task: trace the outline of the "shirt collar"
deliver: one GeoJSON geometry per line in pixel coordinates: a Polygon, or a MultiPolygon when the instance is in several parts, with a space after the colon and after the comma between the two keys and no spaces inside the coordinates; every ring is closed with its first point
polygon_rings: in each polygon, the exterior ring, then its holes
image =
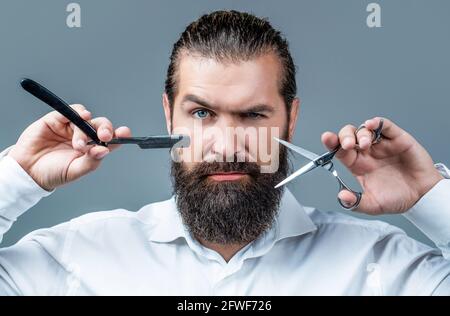
{"type": "Polygon", "coordinates": [[[281,201],[280,208],[278,215],[276,219],[276,224],[278,232],[276,237],[276,241],[286,238],[290,237],[299,236],[313,231],[317,229],[317,228],[308,215],[303,207],[296,199],[292,193],[286,188],[281,201]]]}
{"type": "Polygon", "coordinates": [[[175,196],[172,196],[170,199],[160,202],[149,204],[143,207],[138,213],[139,218],[148,225],[147,229],[149,240],[164,243],[173,241],[181,237],[186,237],[188,233],[184,226],[176,205],[175,196]]]}
{"type": "MultiPolygon", "coordinates": [[[[176,205],[175,196],[165,201],[150,204],[143,207],[138,213],[138,217],[148,225],[149,240],[163,243],[173,241],[181,237],[187,239],[188,231],[184,226],[176,205]]],[[[271,230],[275,229],[276,233],[275,241],[290,237],[302,235],[315,230],[316,227],[302,206],[288,189],[285,189],[280,205],[280,209],[273,226],[271,230]]]]}

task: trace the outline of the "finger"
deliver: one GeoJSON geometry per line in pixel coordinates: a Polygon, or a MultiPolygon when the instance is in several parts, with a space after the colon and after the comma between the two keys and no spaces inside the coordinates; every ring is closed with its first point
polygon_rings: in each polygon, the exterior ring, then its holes
{"type": "MultiPolygon", "coordinates": [[[[88,136],[82,131],[77,127],[75,125],[74,132],[74,136],[72,142],[73,147],[77,150],[84,153],[88,152],[93,146],[94,145],[86,145],[89,140],[88,136]]],[[[119,138],[131,137],[131,131],[128,127],[124,126],[123,126],[116,129],[113,136],[119,138]]],[[[109,152],[111,152],[121,146],[119,145],[110,145],[112,146],[108,146],[109,152]]],[[[103,147],[105,146],[100,146],[103,147]]],[[[95,157],[95,152],[94,155],[95,157]]]]}
{"type": "Polygon", "coordinates": [[[111,122],[111,121],[104,117],[98,117],[90,121],[91,125],[96,129],[98,138],[102,141],[106,142],[110,141],[113,137],[113,126],[111,122]]]}
{"type": "Polygon", "coordinates": [[[369,129],[367,128],[361,128],[356,134],[357,143],[359,147],[361,150],[365,150],[369,149],[372,144],[373,138],[374,133],[369,129]]]}
{"type": "MultiPolygon", "coordinates": [[[[68,119],[60,113],[56,111],[51,111],[53,112],[48,113],[43,117],[46,122],[50,122],[56,124],[66,124],[70,122],[70,120],[68,119]]],[[[85,106],[80,104],[74,104],[69,106],[75,110],[79,115],[82,110],[86,110],[85,106]]]]}
{"type": "Polygon", "coordinates": [[[347,125],[340,130],[338,135],[341,146],[344,150],[350,150],[355,148],[356,144],[356,139],[355,134],[356,128],[352,125],[347,125]]]}
{"type": "MultiPolygon", "coordinates": [[[[336,158],[337,158],[346,166],[351,166],[358,155],[354,149],[348,150],[340,149],[336,154],[336,158]]],[[[321,138],[322,142],[329,151],[334,150],[340,143],[338,135],[334,133],[328,131],[324,133],[323,133],[321,138]]]]}
{"type": "MultiPolygon", "coordinates": [[[[112,123],[107,119],[103,117],[99,117],[89,121],[88,118],[89,123],[96,129],[97,135],[101,141],[107,142],[111,140],[113,136],[112,129],[112,123]]],[[[72,123],[71,124],[74,131],[74,134],[72,138],[72,144],[73,148],[82,152],[85,153],[93,146],[91,145],[87,146],[86,144],[90,139],[82,130],[77,127],[72,123]]],[[[86,113],[86,117],[88,116],[86,113]]],[[[90,119],[90,112],[89,117],[90,119]]]]}
{"type": "MultiPolygon", "coordinates": [[[[121,126],[114,131],[114,138],[122,138],[131,137],[132,134],[130,128],[129,128],[125,126],[121,126]]],[[[122,145],[115,144],[117,145],[112,145],[107,148],[111,149],[109,150],[112,151],[116,149],[122,145]]]]}
{"type": "MultiPolygon", "coordinates": [[[[73,128],[70,128],[69,123],[70,121],[57,111],[53,111],[46,114],[42,119],[45,124],[56,134],[66,138],[70,138],[72,136],[73,128]]],[[[80,116],[85,110],[89,113],[82,104],[76,104],[71,106],[80,116]]],[[[86,114],[84,114],[86,118],[86,114]]]]}
{"type": "MultiPolygon", "coordinates": [[[[72,147],[77,150],[82,152],[86,152],[88,149],[86,145],[86,144],[88,140],[88,136],[80,129],[72,123],[70,123],[70,128],[71,128],[73,132],[72,137],[72,147]]],[[[85,121],[89,121],[91,118],[91,114],[88,110],[83,110],[80,114],[80,115],[85,121]]]]}
{"type": "Polygon", "coordinates": [[[104,156],[106,156],[105,151],[108,151],[108,149],[102,146],[95,146],[90,149],[88,154],[85,154],[73,160],[73,162],[71,163],[67,172],[67,179],[70,181],[76,180],[78,178],[98,168],[104,156]]]}
{"type": "Polygon", "coordinates": [[[383,136],[391,139],[402,135],[405,131],[399,127],[389,119],[380,117],[376,117],[366,121],[364,124],[368,129],[373,130],[377,129],[379,127],[381,119],[383,119],[383,125],[382,132],[383,136]]]}
{"type": "MultiPolygon", "coordinates": [[[[384,210],[374,197],[370,193],[364,192],[366,193],[362,193],[361,199],[359,205],[351,211],[355,211],[371,215],[376,215],[383,214],[384,210]]],[[[356,202],[357,198],[354,193],[347,190],[343,190],[339,192],[338,197],[345,206],[349,207],[353,206],[356,202]]]]}
{"type": "Polygon", "coordinates": [[[321,140],[325,147],[330,151],[335,149],[339,144],[339,140],[338,136],[334,133],[329,131],[325,132],[324,132],[321,137],[321,140]]]}
{"type": "Polygon", "coordinates": [[[347,190],[341,190],[338,194],[338,198],[345,206],[349,208],[354,205],[357,201],[357,198],[354,193],[351,192],[347,190]]]}
{"type": "Polygon", "coordinates": [[[93,145],[95,146],[90,146],[89,150],[87,151],[86,156],[90,159],[96,160],[100,160],[102,159],[109,154],[110,150],[109,148],[104,146],[98,145],[93,145]]]}

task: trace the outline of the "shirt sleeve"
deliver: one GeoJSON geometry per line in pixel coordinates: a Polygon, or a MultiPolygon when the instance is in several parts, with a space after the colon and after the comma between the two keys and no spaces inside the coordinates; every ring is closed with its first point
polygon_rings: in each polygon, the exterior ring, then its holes
{"type": "Polygon", "coordinates": [[[444,164],[435,164],[437,170],[446,178],[440,181],[428,192],[408,211],[403,215],[409,220],[434,242],[441,251],[445,259],[450,260],[450,171],[444,164]]]}
{"type": "Polygon", "coordinates": [[[439,249],[433,248],[418,241],[410,237],[402,230],[394,226],[388,225],[378,241],[373,248],[374,270],[376,267],[377,273],[373,275],[374,279],[372,285],[379,295],[409,296],[449,295],[450,293],[449,281],[450,271],[450,261],[445,259],[439,249]]]}
{"type": "Polygon", "coordinates": [[[55,191],[47,191],[40,187],[26,171],[11,157],[6,155],[12,146],[0,153],[0,242],[1,242],[3,235],[9,230],[11,226],[18,217],[37,203],[41,199],[49,195],[55,191]]]}
{"type": "MultiPolygon", "coordinates": [[[[56,241],[61,240],[60,236],[65,236],[65,229],[63,225],[61,228],[52,230],[46,233],[36,231],[33,238],[26,236],[13,246],[0,249],[0,295],[38,295],[54,293],[64,272],[60,263],[56,259],[61,247],[56,241]]],[[[11,147],[0,153],[0,242],[15,220],[22,214],[33,206],[42,198],[52,193],[41,188],[14,159],[6,155],[11,147]]]]}

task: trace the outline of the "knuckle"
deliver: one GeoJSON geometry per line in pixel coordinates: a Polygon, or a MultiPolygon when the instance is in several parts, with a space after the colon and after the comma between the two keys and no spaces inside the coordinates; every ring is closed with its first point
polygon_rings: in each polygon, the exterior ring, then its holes
{"type": "Polygon", "coordinates": [[[54,110],[55,111],[52,111],[45,115],[44,118],[56,118],[60,116],[62,116],[58,111],[54,110]]]}
{"type": "Polygon", "coordinates": [[[48,113],[41,118],[41,121],[56,127],[60,123],[65,119],[64,118],[59,112],[55,111],[52,111],[48,113]]]}
{"type": "Polygon", "coordinates": [[[354,136],[354,130],[355,130],[354,126],[350,125],[345,125],[347,126],[343,127],[339,133],[339,136],[342,137],[354,136]]]}
{"type": "Polygon", "coordinates": [[[86,107],[84,105],[80,104],[72,104],[71,107],[76,110],[79,111],[86,110],[86,107]]]}
{"type": "Polygon", "coordinates": [[[109,128],[112,127],[112,124],[110,120],[105,117],[98,117],[94,120],[98,123],[99,127],[105,127],[109,128]]]}
{"type": "Polygon", "coordinates": [[[74,134],[75,135],[81,132],[82,131],[78,128],[80,127],[78,127],[71,122],[70,125],[70,126],[73,130],[74,134]]]}
{"type": "Polygon", "coordinates": [[[340,133],[339,132],[339,137],[340,139],[347,138],[355,138],[355,133],[351,132],[347,130],[340,133]]]}
{"type": "Polygon", "coordinates": [[[347,131],[351,131],[357,128],[355,126],[351,124],[346,124],[348,125],[345,125],[343,129],[347,131]]]}
{"type": "Polygon", "coordinates": [[[87,138],[87,137],[81,130],[76,133],[74,133],[74,138],[84,140],[88,139],[87,138]]]}

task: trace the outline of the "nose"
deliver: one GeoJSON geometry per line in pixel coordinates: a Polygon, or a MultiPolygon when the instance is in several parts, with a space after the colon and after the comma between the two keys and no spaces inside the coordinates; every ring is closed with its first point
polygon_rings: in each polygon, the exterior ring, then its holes
{"type": "Polygon", "coordinates": [[[208,155],[214,157],[215,161],[232,162],[237,161],[241,162],[245,161],[246,153],[245,138],[239,136],[237,129],[239,128],[232,119],[222,118],[217,121],[212,130],[207,132],[209,134],[211,146],[208,155]]]}

